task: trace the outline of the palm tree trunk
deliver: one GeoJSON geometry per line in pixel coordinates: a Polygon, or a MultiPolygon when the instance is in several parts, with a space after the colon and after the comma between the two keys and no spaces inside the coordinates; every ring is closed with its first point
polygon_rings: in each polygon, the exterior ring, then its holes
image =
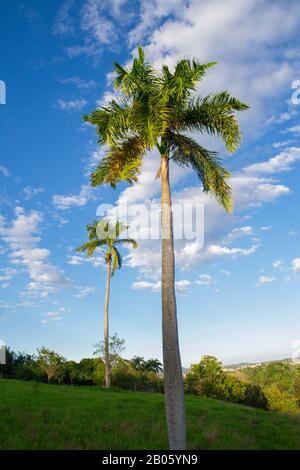
{"type": "Polygon", "coordinates": [[[111,277],[111,259],[108,260],[107,267],[107,271],[106,286],[105,297],[104,320],[104,348],[105,370],[105,387],[110,389],[111,381],[111,372],[109,354],[109,320],[108,318],[109,300],[110,281],[111,277]]]}
{"type": "Polygon", "coordinates": [[[171,200],[169,176],[169,157],[161,155],[161,174],[162,194],[161,198],[162,210],[161,214],[162,232],[162,319],[163,341],[164,380],[165,394],[165,403],[169,442],[169,446],[171,450],[182,450],[186,449],[186,434],[185,413],[184,392],[182,368],[180,354],[178,334],[176,299],[175,294],[175,266],[172,215],[171,208],[171,200]]]}

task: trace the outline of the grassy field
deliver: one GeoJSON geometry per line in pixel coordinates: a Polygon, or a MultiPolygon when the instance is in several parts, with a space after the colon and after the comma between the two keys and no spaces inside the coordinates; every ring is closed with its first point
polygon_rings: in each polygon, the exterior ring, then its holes
{"type": "MultiPolygon", "coordinates": [[[[1,379],[0,384],[0,449],[159,449],[167,449],[167,439],[164,412],[163,396],[158,394],[138,393],[123,391],[109,391],[93,387],[73,387],[41,384],[1,379]]],[[[300,449],[300,417],[266,412],[246,407],[193,396],[187,396],[188,445],[189,449],[300,449]]]]}

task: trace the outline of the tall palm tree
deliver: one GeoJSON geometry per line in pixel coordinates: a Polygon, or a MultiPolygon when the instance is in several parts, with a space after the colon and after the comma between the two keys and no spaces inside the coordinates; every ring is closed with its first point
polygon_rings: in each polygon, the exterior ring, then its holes
{"type": "Polygon", "coordinates": [[[111,278],[114,274],[116,270],[122,266],[122,257],[116,245],[130,245],[135,248],[138,246],[135,240],[128,238],[120,238],[120,236],[128,227],[118,220],[114,225],[107,219],[103,219],[97,222],[87,225],[88,241],[77,248],[77,252],[87,252],[87,256],[93,256],[95,252],[98,248],[107,247],[103,251],[104,255],[104,259],[107,266],[107,271],[105,295],[104,318],[104,351],[105,373],[105,384],[106,388],[110,388],[111,382],[111,368],[109,350],[109,304],[110,284],[111,278]]]}
{"type": "Polygon", "coordinates": [[[114,187],[121,179],[131,183],[138,181],[144,155],[156,148],[160,154],[160,168],[157,175],[161,180],[162,264],[162,310],[163,352],[166,410],[170,449],[184,449],[186,445],[184,393],[182,370],[179,347],[174,279],[174,250],[169,171],[170,160],[182,167],[192,167],[202,182],[203,190],[211,193],[229,213],[232,209],[232,197],[228,179],[230,174],[222,165],[217,153],[208,150],[199,144],[191,135],[206,133],[221,138],[229,152],[234,152],[240,143],[241,134],[235,111],[247,110],[248,106],[232,96],[226,91],[202,97],[193,97],[197,84],[215,63],[202,64],[195,60],[180,59],[172,72],[165,64],[160,71],[155,69],[145,61],[143,48],[139,48],[137,57],[130,68],[124,68],[116,62],[114,86],[120,93],[120,99],[111,101],[107,106],[99,108],[83,119],[95,125],[100,144],[108,145],[107,153],[91,176],[91,184],[95,186],[107,183],[114,187]]]}

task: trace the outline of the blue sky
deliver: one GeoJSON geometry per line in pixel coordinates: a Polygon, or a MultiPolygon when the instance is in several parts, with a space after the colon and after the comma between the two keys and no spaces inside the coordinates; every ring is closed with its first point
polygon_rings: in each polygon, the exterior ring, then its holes
{"type": "MultiPolygon", "coordinates": [[[[204,354],[214,354],[226,363],[291,356],[300,337],[299,312],[300,259],[299,236],[300,124],[300,56],[299,41],[300,5],[297,1],[229,0],[224,10],[224,1],[212,0],[182,1],[73,0],[44,2],[40,0],[2,0],[0,23],[0,79],[6,83],[7,101],[0,111],[0,338],[14,349],[32,352],[42,345],[53,348],[69,358],[79,359],[92,354],[94,344],[102,338],[105,271],[99,255],[93,262],[77,255],[74,248],[85,240],[85,224],[95,219],[98,204],[109,203],[116,207],[125,199],[137,206],[159,200],[159,187],[155,179],[158,163],[155,153],[146,159],[140,183],[130,187],[123,184],[116,190],[104,187],[93,191],[89,186],[89,173],[105,152],[97,144],[93,129],[82,122],[81,115],[108,101],[115,94],[110,85],[113,60],[125,64],[130,61],[138,45],[144,45],[148,58],[157,66],[167,62],[171,67],[181,57],[195,57],[204,62],[217,60],[218,64],[202,82],[197,93],[206,93],[227,89],[251,105],[251,110],[240,117],[244,137],[239,152],[229,157],[220,143],[204,135],[200,137],[202,144],[220,152],[232,174],[231,182],[235,201],[234,214],[228,217],[209,196],[204,196],[194,174],[172,167],[173,202],[202,203],[205,208],[205,247],[180,241],[176,243],[178,312],[182,358],[184,366],[196,361],[204,354]]],[[[159,241],[142,241],[134,252],[124,251],[124,268],[113,277],[110,313],[111,330],[126,340],[126,356],[161,357],[161,321],[159,241]]]]}

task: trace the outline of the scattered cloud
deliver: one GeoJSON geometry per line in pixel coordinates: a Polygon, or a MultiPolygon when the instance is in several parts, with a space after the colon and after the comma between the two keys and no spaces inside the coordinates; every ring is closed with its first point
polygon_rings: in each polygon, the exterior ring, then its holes
{"type": "Polygon", "coordinates": [[[231,276],[231,272],[227,270],[222,269],[218,270],[221,271],[219,272],[226,276],[231,276]]]}
{"type": "Polygon", "coordinates": [[[254,174],[256,175],[261,174],[270,174],[286,172],[291,170],[292,164],[300,160],[300,148],[296,147],[292,147],[283,151],[278,155],[264,162],[257,163],[247,166],[244,170],[245,173],[254,174]]]}
{"type": "Polygon", "coordinates": [[[57,108],[64,111],[70,111],[68,112],[79,111],[83,109],[83,107],[88,103],[85,99],[81,97],[81,98],[73,100],[69,100],[69,101],[61,99],[57,100],[56,105],[57,108]]]}
{"type": "Polygon", "coordinates": [[[207,286],[211,285],[213,283],[213,279],[211,275],[207,274],[203,274],[198,277],[198,279],[194,282],[197,284],[207,286]]]}
{"type": "Polygon", "coordinates": [[[73,76],[75,77],[72,77],[64,79],[60,79],[59,82],[66,85],[69,84],[75,85],[76,86],[80,89],[85,89],[94,88],[97,86],[97,82],[94,80],[85,80],[77,76],[73,76]]]}
{"type": "Polygon", "coordinates": [[[121,11],[120,8],[124,1],[119,0],[119,1],[108,2],[108,0],[86,0],[81,6],[77,20],[79,20],[78,25],[83,36],[83,41],[79,44],[75,44],[66,48],[66,52],[70,58],[73,58],[83,54],[89,56],[95,57],[101,54],[103,46],[112,47],[117,41],[120,29],[119,25],[114,24],[114,17],[119,16],[121,11]]]}
{"type": "Polygon", "coordinates": [[[258,287],[262,285],[273,283],[276,279],[275,277],[267,276],[261,275],[263,276],[260,276],[256,285],[258,287]]]}
{"type": "Polygon", "coordinates": [[[95,199],[95,191],[90,185],[86,184],[81,186],[79,193],[75,195],[53,195],[52,200],[53,205],[58,209],[63,210],[67,210],[73,207],[82,207],[86,205],[88,201],[95,199]]]}
{"type": "Polygon", "coordinates": [[[23,192],[26,200],[30,200],[33,197],[40,193],[44,192],[44,188],[36,188],[28,186],[24,188],[23,187],[23,192]]]}
{"type": "Polygon", "coordinates": [[[280,148],[289,146],[295,142],[294,140],[286,140],[284,141],[276,142],[272,144],[272,147],[276,149],[280,149],[280,148]]]}
{"type": "Polygon", "coordinates": [[[20,266],[26,269],[32,282],[28,284],[28,291],[40,291],[40,294],[45,296],[56,289],[68,287],[71,285],[70,280],[64,277],[61,271],[47,261],[50,255],[50,250],[45,248],[40,248],[38,245],[41,240],[40,234],[43,221],[43,215],[41,212],[33,211],[26,213],[22,207],[15,208],[15,217],[9,225],[3,218],[0,225],[0,236],[7,244],[9,248],[9,258],[11,263],[15,266],[20,266]]]}
{"type": "Polygon", "coordinates": [[[269,123],[271,124],[276,123],[274,124],[279,124],[284,123],[294,118],[298,114],[296,110],[294,109],[290,109],[289,111],[281,113],[280,114],[279,116],[271,116],[268,120],[269,123]]]}
{"type": "Polygon", "coordinates": [[[86,264],[90,264],[95,267],[104,266],[104,259],[99,252],[98,256],[97,254],[97,250],[92,257],[89,257],[85,255],[68,255],[67,262],[67,264],[74,265],[74,266],[86,264]]]}
{"type": "Polygon", "coordinates": [[[42,319],[40,323],[44,324],[48,324],[50,322],[58,322],[62,320],[64,318],[59,313],[54,311],[50,311],[45,314],[46,318],[42,319]]]}
{"type": "Polygon", "coordinates": [[[224,246],[216,245],[210,245],[208,248],[208,253],[217,256],[226,256],[233,257],[244,256],[248,256],[254,254],[258,248],[257,245],[254,245],[249,248],[239,248],[237,247],[233,248],[229,248],[224,246]]]}
{"type": "Polygon", "coordinates": [[[237,239],[238,238],[245,236],[251,236],[254,234],[253,229],[251,226],[244,226],[242,227],[234,228],[228,235],[225,240],[226,243],[229,243],[237,239]]]}
{"type": "Polygon", "coordinates": [[[296,134],[300,134],[300,125],[298,125],[293,127],[292,127],[288,129],[288,131],[296,134]]]}
{"type": "Polygon", "coordinates": [[[86,286],[84,287],[80,286],[78,287],[77,288],[77,294],[73,295],[77,298],[81,298],[86,297],[91,294],[95,293],[96,289],[94,287],[86,286]]]}
{"type": "Polygon", "coordinates": [[[54,35],[63,35],[73,33],[74,29],[74,23],[73,19],[71,15],[71,9],[74,3],[74,0],[64,0],[62,5],[54,21],[54,25],[53,26],[52,31],[54,35]]]}
{"type": "MultiPolygon", "coordinates": [[[[161,288],[161,281],[154,282],[144,281],[136,281],[132,283],[132,288],[136,290],[149,290],[152,292],[160,292],[161,288]]],[[[188,288],[191,284],[192,283],[188,280],[177,280],[179,281],[175,281],[175,288],[178,293],[186,293],[188,288]]]]}
{"type": "Polygon", "coordinates": [[[293,259],[292,263],[292,267],[293,271],[298,272],[300,271],[300,258],[297,258],[293,259]]]}
{"type": "Polygon", "coordinates": [[[10,172],[6,166],[2,165],[0,165],[0,174],[1,174],[5,177],[7,178],[10,177],[10,172]]]}
{"type": "Polygon", "coordinates": [[[274,260],[276,261],[272,262],[272,265],[275,270],[282,270],[283,268],[283,262],[279,260],[274,260]]]}

